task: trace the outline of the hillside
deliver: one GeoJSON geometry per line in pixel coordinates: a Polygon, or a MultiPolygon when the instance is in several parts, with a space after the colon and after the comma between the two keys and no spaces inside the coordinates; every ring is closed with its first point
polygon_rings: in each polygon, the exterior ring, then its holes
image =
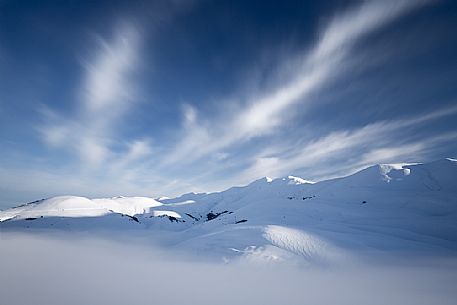
{"type": "Polygon", "coordinates": [[[234,187],[222,192],[205,194],[189,193],[176,198],[167,198],[121,197],[98,199],[68,196],[45,199],[0,212],[0,231],[40,231],[44,230],[101,232],[116,235],[122,232],[150,239],[172,248],[228,259],[239,257],[267,260],[278,260],[297,258],[309,261],[329,261],[343,259],[350,253],[381,252],[397,252],[453,254],[457,253],[457,161],[451,158],[423,164],[385,164],[372,166],[347,177],[313,183],[300,178],[291,176],[275,179],[263,178],[243,187],[234,187]]]}

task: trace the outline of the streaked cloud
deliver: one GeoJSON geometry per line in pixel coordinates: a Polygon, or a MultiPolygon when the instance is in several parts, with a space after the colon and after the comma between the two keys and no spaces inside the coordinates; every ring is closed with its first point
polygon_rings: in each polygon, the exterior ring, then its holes
{"type": "Polygon", "coordinates": [[[331,81],[343,71],[352,45],[365,35],[371,32],[424,3],[424,1],[397,1],[393,2],[369,1],[345,13],[341,16],[337,16],[322,32],[319,40],[314,47],[306,54],[294,59],[294,70],[289,72],[289,81],[277,85],[276,89],[266,94],[256,94],[247,101],[239,106],[238,110],[221,120],[204,123],[184,132],[182,138],[164,161],[166,165],[179,162],[187,163],[235,144],[273,133],[290,117],[284,112],[294,105],[299,104],[302,108],[314,101],[309,98],[310,94],[316,91],[326,83],[331,81]]]}
{"type": "MultiPolygon", "coordinates": [[[[131,25],[127,23],[121,23],[115,31],[114,36],[110,41],[97,36],[97,45],[92,58],[83,61],[84,77],[77,97],[79,101],[76,117],[67,118],[50,111],[46,111],[46,120],[55,123],[41,127],[45,141],[55,146],[60,146],[70,151],[77,151],[83,165],[89,167],[98,166],[116,155],[111,148],[115,140],[115,133],[119,120],[134,104],[137,97],[133,76],[139,62],[141,43],[140,33],[131,25]]],[[[132,145],[126,147],[126,156],[121,157],[123,162],[135,159],[139,153],[143,153],[150,150],[146,141],[134,141],[132,145]]]]}
{"type": "Polygon", "coordinates": [[[276,177],[283,176],[295,171],[306,172],[308,178],[321,180],[349,174],[371,165],[386,162],[417,161],[424,157],[424,154],[439,145],[444,145],[451,143],[457,139],[457,132],[449,132],[444,134],[431,136],[417,140],[412,140],[403,137],[402,129],[417,126],[443,117],[450,116],[457,113],[457,107],[450,107],[427,114],[415,116],[399,120],[375,122],[356,129],[338,130],[324,136],[301,145],[280,143],[276,152],[271,154],[271,148],[255,157],[252,166],[246,169],[235,179],[247,181],[263,176],[271,176],[276,177]]]}
{"type": "MultiPolygon", "coordinates": [[[[304,10],[283,18],[288,5],[277,12],[277,19],[239,3],[226,4],[227,11],[207,2],[184,4],[164,1],[153,5],[137,5],[135,9],[105,15],[106,5],[98,3],[97,21],[80,21],[72,32],[82,36],[74,38],[64,30],[60,41],[49,42],[62,47],[62,41],[70,43],[67,50],[52,53],[57,57],[48,62],[42,60],[52,47],[33,48],[26,54],[19,48],[16,53],[25,57],[24,66],[41,65],[37,70],[20,67],[21,58],[13,62],[3,60],[20,81],[7,96],[1,89],[0,102],[13,101],[1,106],[0,143],[6,145],[0,163],[0,188],[4,190],[0,204],[54,195],[112,196],[117,195],[173,196],[190,191],[212,191],[247,183],[262,176],[282,176],[293,174],[309,179],[321,179],[343,175],[372,164],[381,162],[422,161],[449,156],[455,148],[455,124],[452,120],[457,114],[452,84],[455,65],[446,48],[454,41],[448,30],[449,16],[432,14],[446,10],[433,1],[368,1],[340,4],[308,4],[317,17],[302,24],[308,13],[304,10]],[[42,88],[28,78],[29,71],[34,72],[46,85],[42,88]],[[226,15],[253,17],[239,20],[241,26],[221,17],[226,15]],[[429,29],[429,21],[423,16],[430,16],[443,37],[429,29]],[[423,48],[423,36],[435,49],[423,48]],[[60,89],[57,77],[69,78],[60,89]],[[416,55],[416,61],[407,62],[416,55]]],[[[49,37],[40,30],[23,37],[18,33],[18,40],[38,37],[45,42],[49,37]]],[[[3,42],[2,49],[3,59],[15,54],[3,42]]],[[[0,73],[2,88],[15,84],[0,73]]]]}

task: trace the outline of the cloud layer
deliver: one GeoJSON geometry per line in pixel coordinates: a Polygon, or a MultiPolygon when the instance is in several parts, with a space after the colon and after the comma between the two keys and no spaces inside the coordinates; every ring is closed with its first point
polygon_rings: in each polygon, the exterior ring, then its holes
{"type": "Polygon", "coordinates": [[[232,304],[236,303],[265,304],[301,304],[305,303],[322,304],[336,303],[341,304],[412,304],[416,305],[433,303],[439,300],[440,304],[454,304],[456,293],[453,285],[456,279],[455,262],[437,258],[416,261],[409,259],[408,263],[400,265],[396,262],[354,265],[332,269],[310,268],[306,269],[290,265],[274,265],[250,264],[243,262],[226,265],[204,262],[191,258],[182,259],[151,246],[145,247],[133,242],[118,243],[101,239],[67,235],[62,239],[58,236],[30,235],[24,234],[16,235],[2,234],[0,238],[3,247],[0,256],[0,292],[4,303],[12,305],[36,303],[52,305],[59,304],[64,300],[68,304],[152,304],[232,304]]]}

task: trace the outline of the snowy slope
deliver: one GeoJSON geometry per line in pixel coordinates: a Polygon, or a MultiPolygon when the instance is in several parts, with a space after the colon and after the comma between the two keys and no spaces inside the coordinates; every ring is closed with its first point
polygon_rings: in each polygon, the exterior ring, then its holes
{"type": "Polygon", "coordinates": [[[259,179],[244,187],[234,187],[222,192],[206,194],[189,193],[179,197],[154,199],[141,197],[101,199],[92,199],[70,196],[50,198],[0,212],[0,230],[31,230],[35,228],[59,230],[81,230],[134,231],[169,246],[210,256],[228,258],[241,256],[248,259],[279,260],[294,258],[302,258],[308,261],[329,261],[343,259],[350,253],[403,251],[421,253],[457,254],[457,160],[445,159],[425,164],[386,164],[373,166],[346,177],[314,183],[297,177],[290,176],[273,180],[268,178],[259,179]]]}
{"type": "Polygon", "coordinates": [[[138,214],[143,214],[149,212],[151,208],[161,206],[161,203],[151,198],[139,197],[129,197],[131,198],[120,197],[100,199],[95,199],[91,200],[83,197],[69,196],[61,196],[48,199],[40,200],[1,212],[0,215],[0,221],[15,219],[37,218],[48,217],[94,217],[101,216],[113,213],[125,214],[131,216],[138,214]]]}

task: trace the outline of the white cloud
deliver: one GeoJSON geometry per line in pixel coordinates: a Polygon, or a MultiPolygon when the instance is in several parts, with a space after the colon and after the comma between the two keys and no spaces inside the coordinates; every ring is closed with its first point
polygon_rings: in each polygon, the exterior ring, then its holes
{"type": "MultiPolygon", "coordinates": [[[[85,61],[83,65],[85,74],[79,94],[79,114],[73,118],[65,118],[47,111],[45,117],[52,122],[40,128],[47,143],[57,146],[62,146],[68,150],[77,152],[83,164],[89,168],[97,167],[114,155],[110,147],[113,141],[113,134],[118,124],[117,120],[128,111],[133,104],[137,96],[132,79],[139,61],[140,36],[137,30],[127,23],[123,23],[117,28],[113,39],[108,41],[98,36],[97,48],[92,59],[85,61]]],[[[127,147],[127,156],[124,160],[132,159],[132,154],[144,153],[147,149],[147,142],[134,142],[133,151],[131,147],[127,147]]]]}
{"type": "Polygon", "coordinates": [[[174,164],[178,162],[187,163],[217,152],[222,149],[245,142],[253,138],[274,133],[284,122],[289,116],[284,112],[295,104],[300,103],[302,107],[311,101],[308,97],[322,86],[331,81],[342,72],[346,63],[347,55],[354,43],[364,36],[426,1],[368,1],[357,7],[334,19],[322,32],[319,40],[314,48],[302,58],[294,60],[294,69],[290,74],[289,81],[279,85],[276,89],[266,94],[254,96],[243,105],[236,112],[222,118],[201,124],[183,132],[182,137],[172,152],[163,161],[164,165],[174,164]]]}
{"type": "Polygon", "coordinates": [[[184,126],[191,126],[195,124],[197,120],[197,112],[195,108],[190,104],[184,104],[183,107],[184,122],[184,126]]]}
{"type": "Polygon", "coordinates": [[[129,145],[129,150],[126,156],[127,161],[128,160],[137,160],[142,158],[150,154],[151,152],[151,148],[147,140],[139,140],[135,141],[129,145]]]}
{"type": "Polygon", "coordinates": [[[403,128],[457,112],[457,107],[440,110],[432,113],[403,120],[377,122],[357,129],[337,130],[317,139],[302,143],[291,137],[280,143],[269,142],[263,145],[266,149],[252,157],[253,151],[244,154],[244,149],[237,149],[249,141],[282,132],[282,128],[297,111],[306,111],[307,106],[318,101],[313,98],[315,93],[341,76],[353,59],[350,55],[353,46],[364,37],[426,1],[370,1],[337,16],[322,30],[316,44],[306,53],[287,60],[280,74],[281,80],[267,90],[251,92],[245,100],[231,103],[223,102],[223,110],[207,118],[192,104],[182,104],[182,119],[178,141],[154,141],[154,152],[148,138],[119,140],[115,135],[120,119],[134,104],[137,94],[131,77],[140,63],[141,35],[132,27],[125,24],[119,27],[112,40],[98,39],[98,47],[93,57],[83,64],[85,74],[79,94],[80,100],[79,106],[80,112],[76,117],[68,119],[50,116],[50,124],[42,128],[44,139],[51,145],[64,147],[69,151],[76,152],[89,172],[84,171],[81,184],[75,189],[73,181],[60,181],[56,176],[51,179],[56,182],[55,191],[72,189],[100,196],[107,195],[120,190],[125,194],[150,194],[173,195],[196,189],[208,191],[246,182],[263,175],[276,176],[286,175],[301,168],[315,165],[327,157],[329,164],[337,159],[341,162],[339,168],[326,168],[320,172],[314,169],[312,177],[322,177],[350,171],[368,162],[404,156],[408,153],[417,155],[427,149],[425,143],[408,143],[389,138],[403,128]],[[364,154],[355,161],[352,153],[364,154]],[[101,190],[93,193],[94,183],[101,190]],[[218,175],[220,179],[211,179],[212,175],[218,175]],[[101,169],[94,174],[89,171],[101,169]],[[236,167],[235,173],[228,171],[236,167]]]}
{"type": "Polygon", "coordinates": [[[278,143],[279,147],[276,153],[270,153],[272,147],[268,148],[267,152],[263,152],[256,156],[252,165],[244,170],[236,179],[243,181],[248,181],[263,176],[271,176],[275,177],[287,175],[294,171],[306,169],[311,177],[304,178],[326,178],[344,175],[370,165],[384,162],[417,161],[433,148],[440,145],[454,141],[457,137],[457,133],[452,132],[436,136],[431,136],[418,140],[409,140],[402,137],[402,131],[406,128],[420,125],[443,117],[452,115],[457,113],[457,106],[441,109],[430,113],[397,120],[375,122],[356,129],[341,130],[332,132],[321,138],[299,145],[293,143],[288,146],[283,143],[278,143]],[[330,165],[338,164],[337,169],[330,165]]]}
{"type": "Polygon", "coordinates": [[[64,126],[49,126],[47,127],[41,128],[41,131],[44,137],[44,140],[49,144],[53,146],[57,146],[64,142],[67,137],[69,133],[68,127],[64,126]]]}
{"type": "Polygon", "coordinates": [[[99,37],[99,49],[95,57],[92,61],[85,65],[86,73],[86,77],[82,96],[85,109],[89,115],[102,115],[109,111],[113,111],[112,107],[117,107],[122,108],[123,104],[131,102],[134,94],[130,78],[130,74],[134,69],[137,62],[139,43],[139,34],[135,28],[127,24],[122,24],[117,30],[116,34],[113,40],[108,42],[99,37]]]}
{"type": "Polygon", "coordinates": [[[121,155],[111,164],[110,168],[113,175],[119,175],[121,171],[124,175],[128,172],[134,177],[136,171],[134,167],[138,162],[142,168],[146,165],[140,162],[152,154],[152,149],[150,141],[147,139],[142,140],[136,140],[132,142],[127,144],[128,147],[127,152],[121,155]]]}

